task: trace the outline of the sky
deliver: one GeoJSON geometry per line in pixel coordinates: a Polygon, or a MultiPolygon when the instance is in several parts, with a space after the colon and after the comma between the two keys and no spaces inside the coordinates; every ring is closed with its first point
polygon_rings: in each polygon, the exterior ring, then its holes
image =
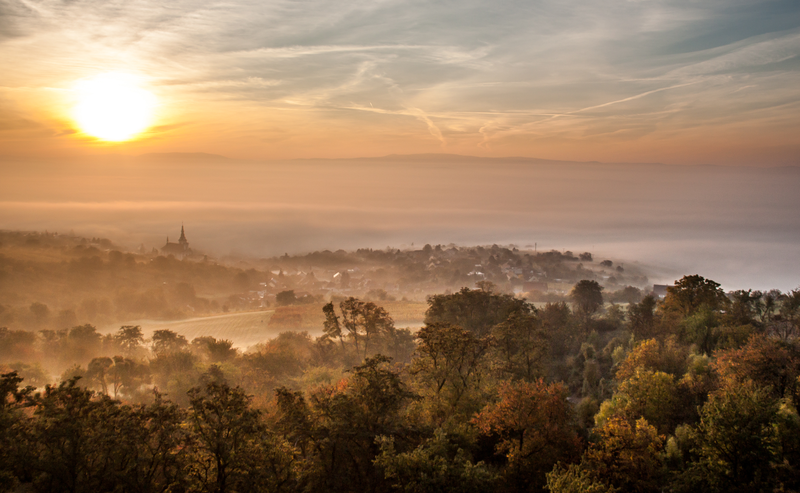
{"type": "Polygon", "coordinates": [[[0,156],[50,158],[165,152],[207,152],[243,159],[345,158],[414,153],[447,153],[478,156],[523,156],[559,160],[765,166],[800,165],[800,4],[795,0],[653,0],[400,1],[232,0],[224,1],[80,0],[0,0],[0,156]],[[152,125],[134,140],[108,143],[85,134],[72,116],[80,98],[79,83],[108,72],[126,74],[158,99],[152,125]]]}
{"type": "Polygon", "coordinates": [[[267,256],[323,249],[405,247],[430,243],[537,245],[544,249],[589,251],[619,260],[647,262],[664,274],[653,281],[669,282],[692,272],[714,279],[727,288],[792,289],[800,285],[800,99],[800,4],[797,0],[409,1],[230,0],[226,1],[80,0],[0,0],[0,229],[71,231],[84,236],[105,236],[126,246],[159,247],[185,223],[193,247],[210,253],[267,256]]]}

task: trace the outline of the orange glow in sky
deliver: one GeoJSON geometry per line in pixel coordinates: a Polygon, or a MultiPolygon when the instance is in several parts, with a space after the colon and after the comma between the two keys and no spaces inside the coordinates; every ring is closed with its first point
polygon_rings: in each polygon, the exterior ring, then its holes
{"type": "Polygon", "coordinates": [[[642,2],[615,0],[599,4],[542,0],[533,3],[468,1],[451,4],[394,1],[357,3],[235,0],[219,4],[188,1],[175,4],[144,0],[132,3],[93,3],[44,1],[17,3],[4,15],[0,38],[0,154],[8,156],[72,156],[92,153],[205,152],[246,159],[337,158],[417,153],[447,153],[489,157],[520,156],[564,160],[685,164],[797,165],[800,160],[800,7],[795,1],[742,2],[736,9],[727,0],[642,2]],[[148,84],[108,82],[109,73],[144,76],[148,84]],[[74,94],[75,80],[94,85],[90,96],[74,94]],[[158,97],[158,114],[150,114],[155,103],[143,90],[158,97]]]}

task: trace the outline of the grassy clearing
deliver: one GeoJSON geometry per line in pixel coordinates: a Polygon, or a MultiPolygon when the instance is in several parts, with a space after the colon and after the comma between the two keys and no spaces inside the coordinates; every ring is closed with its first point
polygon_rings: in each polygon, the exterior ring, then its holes
{"type": "MultiPolygon", "coordinates": [[[[196,337],[207,336],[232,340],[235,346],[243,349],[272,338],[285,331],[306,331],[313,336],[321,335],[324,318],[321,304],[311,304],[278,308],[274,310],[253,312],[241,312],[224,314],[173,321],[147,320],[135,320],[101,328],[100,333],[112,333],[117,331],[121,325],[140,325],[146,338],[150,338],[155,330],[168,329],[184,336],[190,341],[196,337]]],[[[422,325],[427,304],[422,302],[388,301],[377,303],[386,309],[394,319],[397,327],[408,327],[414,329],[422,325]]]]}
{"type": "MultiPolygon", "coordinates": [[[[320,334],[324,320],[324,315],[322,311],[323,304],[309,304],[277,308],[270,324],[271,328],[283,330],[301,330],[308,331],[311,335],[320,334]]],[[[395,321],[395,326],[399,328],[405,327],[414,328],[421,327],[424,317],[424,313],[427,308],[427,303],[421,302],[397,301],[380,301],[375,303],[385,308],[395,321]]]]}
{"type": "MultiPolygon", "coordinates": [[[[258,312],[244,312],[201,317],[176,321],[137,320],[118,325],[140,325],[146,338],[151,337],[155,330],[168,329],[184,336],[190,341],[196,337],[211,336],[220,339],[227,339],[232,340],[235,346],[243,349],[276,336],[283,330],[274,330],[269,327],[269,320],[272,315],[272,311],[260,311],[258,312]]],[[[108,333],[115,332],[119,326],[106,327],[102,332],[108,333]]]]}
{"type": "Polygon", "coordinates": [[[395,321],[395,326],[399,328],[407,327],[412,329],[422,327],[425,313],[428,307],[427,302],[405,301],[388,301],[375,303],[385,308],[395,321]]]}

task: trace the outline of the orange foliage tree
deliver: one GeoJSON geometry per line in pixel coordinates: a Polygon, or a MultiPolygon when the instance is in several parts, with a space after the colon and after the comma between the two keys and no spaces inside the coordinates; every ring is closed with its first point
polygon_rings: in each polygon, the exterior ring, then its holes
{"type": "Polygon", "coordinates": [[[544,486],[546,473],[558,462],[575,460],[580,452],[581,442],[579,438],[572,408],[567,399],[567,390],[562,383],[547,384],[541,379],[534,382],[504,383],[500,385],[498,402],[488,405],[472,420],[485,435],[494,435],[498,437],[497,452],[505,455],[507,462],[504,476],[510,491],[538,491],[544,486]]]}

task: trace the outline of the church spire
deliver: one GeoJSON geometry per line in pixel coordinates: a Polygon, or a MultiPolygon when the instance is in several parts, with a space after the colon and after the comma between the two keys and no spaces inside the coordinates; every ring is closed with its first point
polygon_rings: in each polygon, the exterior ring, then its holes
{"type": "Polygon", "coordinates": [[[179,239],[179,243],[182,244],[187,244],[188,242],[185,236],[184,227],[182,223],[181,231],[181,235],[179,239]]]}

